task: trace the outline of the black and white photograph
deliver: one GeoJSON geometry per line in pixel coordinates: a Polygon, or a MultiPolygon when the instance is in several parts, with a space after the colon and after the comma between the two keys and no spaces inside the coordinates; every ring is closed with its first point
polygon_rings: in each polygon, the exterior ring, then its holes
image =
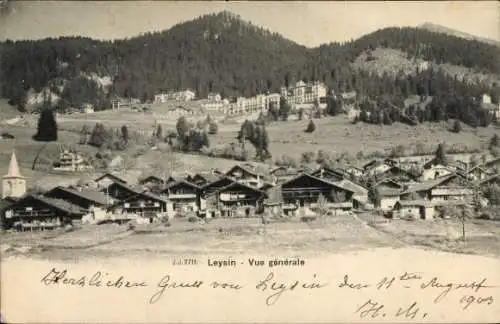
{"type": "Polygon", "coordinates": [[[1,319],[7,323],[22,322],[135,322],[313,323],[336,322],[494,322],[500,318],[500,5],[494,1],[310,1],[5,1],[0,1],[0,205],[1,319]]]}

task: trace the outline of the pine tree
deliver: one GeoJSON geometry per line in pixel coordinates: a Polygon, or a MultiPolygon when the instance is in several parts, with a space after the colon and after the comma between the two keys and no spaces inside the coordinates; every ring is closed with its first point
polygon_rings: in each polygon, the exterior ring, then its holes
{"type": "Polygon", "coordinates": [[[461,124],[459,120],[455,120],[454,124],[453,125],[452,131],[455,133],[460,133],[462,128],[461,125],[461,124]]]}
{"type": "Polygon", "coordinates": [[[494,134],[490,141],[490,147],[489,145],[490,150],[496,147],[500,147],[500,139],[498,135],[499,134],[494,134]]]}
{"type": "Polygon", "coordinates": [[[440,143],[435,153],[435,164],[447,165],[447,160],[444,143],[440,143]]]}
{"type": "Polygon", "coordinates": [[[163,133],[161,124],[158,124],[156,129],[155,136],[159,139],[161,139],[163,137],[163,133]]]}
{"type": "Polygon", "coordinates": [[[39,141],[48,142],[57,141],[58,137],[57,122],[56,122],[53,110],[51,108],[45,107],[42,111],[38,121],[37,133],[33,136],[34,140],[39,141]]]}
{"type": "Polygon", "coordinates": [[[126,144],[128,144],[129,140],[129,136],[128,127],[125,125],[124,124],[121,128],[121,140],[126,144]]]}

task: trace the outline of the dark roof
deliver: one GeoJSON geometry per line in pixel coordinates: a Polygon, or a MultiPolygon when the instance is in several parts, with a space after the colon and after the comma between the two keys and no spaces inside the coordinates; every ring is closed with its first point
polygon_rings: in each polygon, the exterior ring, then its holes
{"type": "Polygon", "coordinates": [[[342,189],[349,192],[354,193],[354,191],[344,186],[339,182],[333,182],[328,180],[328,179],[316,177],[311,174],[306,173],[302,173],[297,176],[282,183],[281,186],[283,186],[302,177],[309,177],[316,180],[320,181],[328,185],[342,189]]]}
{"type": "Polygon", "coordinates": [[[491,160],[484,163],[484,166],[490,167],[489,166],[500,162],[500,157],[496,157],[498,158],[495,158],[491,160]]]}
{"type": "Polygon", "coordinates": [[[426,191],[431,189],[459,175],[456,173],[452,173],[436,179],[415,184],[406,189],[403,193],[404,194],[409,194],[407,193],[426,191]]]}
{"type": "Polygon", "coordinates": [[[165,191],[171,188],[179,185],[184,184],[190,187],[192,187],[196,189],[200,189],[200,186],[197,185],[193,183],[186,180],[181,180],[168,184],[165,190],[165,191]]]}
{"type": "Polygon", "coordinates": [[[231,177],[224,175],[212,182],[210,182],[202,186],[201,189],[204,190],[207,188],[212,187],[217,187],[217,184],[228,181],[231,183],[236,182],[236,180],[231,177]]]}
{"type": "Polygon", "coordinates": [[[226,173],[227,174],[234,169],[239,167],[240,168],[253,175],[263,177],[269,174],[269,169],[259,165],[256,165],[248,163],[243,163],[245,164],[239,164],[235,165],[229,169],[226,173]]]}
{"type": "Polygon", "coordinates": [[[156,180],[162,183],[165,181],[163,178],[156,175],[150,175],[146,177],[145,177],[139,181],[139,184],[143,184],[146,183],[151,180],[156,180]]]}
{"type": "Polygon", "coordinates": [[[71,194],[82,198],[102,205],[106,205],[108,201],[108,199],[106,195],[101,192],[92,190],[84,189],[80,190],[71,188],[61,187],[63,186],[59,186],[54,188],[48,192],[44,194],[44,196],[48,196],[52,193],[58,190],[64,191],[71,194]]]}
{"type": "Polygon", "coordinates": [[[211,172],[200,172],[191,176],[191,179],[195,179],[197,177],[201,178],[208,182],[212,182],[220,178],[221,177],[219,174],[215,174],[211,172]]]}
{"type": "Polygon", "coordinates": [[[11,207],[21,203],[27,199],[33,199],[43,203],[53,208],[68,214],[75,215],[82,215],[85,213],[80,207],[60,199],[56,199],[47,197],[40,195],[26,195],[18,200],[3,208],[11,207]]]}
{"type": "Polygon", "coordinates": [[[486,184],[494,180],[496,180],[500,181],[500,174],[495,174],[491,176],[479,181],[478,183],[482,185],[482,184],[486,184]]]}
{"type": "Polygon", "coordinates": [[[267,196],[267,193],[264,191],[252,186],[239,182],[234,182],[232,183],[219,189],[218,191],[223,191],[230,188],[235,187],[242,187],[260,193],[265,196],[267,196]]]}
{"type": "Polygon", "coordinates": [[[127,183],[127,181],[122,178],[115,175],[111,173],[106,173],[102,175],[94,180],[96,182],[100,181],[101,180],[106,177],[108,177],[114,180],[115,181],[123,183],[127,183]]]}

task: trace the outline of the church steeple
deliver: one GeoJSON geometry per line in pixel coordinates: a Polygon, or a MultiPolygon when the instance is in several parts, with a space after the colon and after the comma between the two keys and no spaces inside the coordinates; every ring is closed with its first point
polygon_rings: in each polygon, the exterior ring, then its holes
{"type": "Polygon", "coordinates": [[[11,156],[11,159],[9,165],[8,171],[4,178],[23,178],[23,177],[20,172],[19,167],[15,153],[14,151],[11,156]]]}
{"type": "Polygon", "coordinates": [[[9,198],[18,198],[24,196],[26,192],[26,179],[21,175],[19,167],[15,153],[13,151],[9,165],[7,174],[2,177],[2,199],[9,198]]]}

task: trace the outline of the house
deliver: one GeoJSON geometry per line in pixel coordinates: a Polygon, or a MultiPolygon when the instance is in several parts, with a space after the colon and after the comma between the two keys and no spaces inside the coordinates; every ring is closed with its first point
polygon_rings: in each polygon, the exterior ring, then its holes
{"type": "Polygon", "coordinates": [[[283,97],[291,107],[296,109],[304,106],[311,107],[318,102],[320,110],[326,108],[326,98],[328,90],[325,84],[321,82],[317,81],[306,83],[300,79],[296,84],[289,87],[281,87],[281,97],[283,97]]]}
{"type": "Polygon", "coordinates": [[[374,175],[378,181],[388,178],[393,179],[400,183],[404,183],[415,182],[419,180],[419,175],[408,169],[408,170],[402,168],[398,166],[392,166],[387,168],[383,171],[378,172],[374,174],[374,175]]]}
{"type": "Polygon", "coordinates": [[[200,187],[195,184],[190,182],[186,180],[180,180],[173,183],[169,184],[163,192],[172,203],[173,205],[173,210],[176,212],[197,212],[200,208],[200,187]]]}
{"type": "Polygon", "coordinates": [[[394,209],[393,214],[392,213],[393,218],[402,218],[423,219],[427,220],[436,218],[437,217],[446,217],[446,215],[442,215],[443,208],[450,207],[462,207],[467,205],[467,202],[463,201],[436,201],[432,202],[427,200],[420,199],[422,200],[402,200],[397,202],[394,209]]]}
{"type": "Polygon", "coordinates": [[[340,183],[336,183],[324,178],[320,178],[310,174],[303,173],[294,178],[287,181],[281,184],[281,190],[284,210],[286,214],[289,210],[293,212],[300,208],[304,210],[322,207],[317,204],[323,200],[325,209],[351,210],[353,206],[352,199],[354,194],[353,190],[343,187],[340,183]]]}
{"type": "Polygon", "coordinates": [[[481,187],[484,186],[491,185],[493,184],[500,185],[500,174],[497,173],[484,179],[477,182],[481,187]]]}
{"type": "Polygon", "coordinates": [[[500,173],[500,157],[498,157],[488,161],[482,165],[483,169],[484,169],[490,174],[500,173]]]}
{"type": "Polygon", "coordinates": [[[368,203],[369,203],[369,190],[359,184],[347,179],[342,180],[337,183],[341,186],[350,190],[354,193],[353,196],[353,207],[357,209],[358,209],[364,206],[368,203]]]}
{"type": "Polygon", "coordinates": [[[53,163],[53,169],[57,171],[65,171],[69,172],[86,171],[94,169],[90,164],[80,153],[70,150],[64,150],[60,152],[59,159],[53,163]]]}
{"type": "Polygon", "coordinates": [[[488,177],[488,173],[486,169],[485,169],[480,165],[476,165],[478,166],[473,167],[465,172],[469,180],[475,181],[479,180],[483,180],[487,178],[488,177]]]}
{"type": "Polygon", "coordinates": [[[105,207],[109,205],[109,204],[113,204],[113,200],[101,192],[97,191],[80,188],[58,186],[43,194],[45,195],[43,196],[55,199],[63,200],[72,204],[79,207],[84,210],[89,210],[95,207],[105,207]]]}
{"type": "Polygon", "coordinates": [[[82,104],[80,111],[83,113],[87,114],[94,113],[94,106],[92,104],[88,103],[83,103],[85,104],[82,104]]]}
{"type": "Polygon", "coordinates": [[[339,181],[345,178],[346,178],[346,174],[339,170],[335,170],[327,167],[322,167],[312,172],[311,175],[315,177],[322,178],[326,179],[330,181],[339,181]]]}
{"type": "Polygon", "coordinates": [[[398,161],[388,158],[386,159],[375,159],[370,161],[362,166],[365,175],[367,175],[371,176],[376,175],[380,173],[382,173],[391,168],[398,165],[398,161]]]}
{"type": "Polygon", "coordinates": [[[98,188],[106,188],[111,184],[116,182],[120,183],[127,184],[126,180],[113,174],[109,173],[105,173],[94,180],[94,181],[97,185],[98,188]]]}
{"type": "Polygon", "coordinates": [[[353,165],[347,164],[336,169],[336,170],[349,176],[352,178],[359,178],[363,176],[364,174],[364,170],[361,168],[357,167],[353,165]]]}
{"type": "Polygon", "coordinates": [[[169,179],[164,179],[158,176],[154,175],[150,175],[138,181],[139,185],[146,187],[149,190],[154,192],[158,192],[164,189],[165,189],[166,184],[170,183],[171,182],[175,182],[175,180],[171,177],[167,178],[169,179]]]}
{"type": "Polygon", "coordinates": [[[219,212],[222,217],[250,217],[262,211],[264,206],[264,201],[267,196],[267,193],[255,187],[239,182],[234,182],[224,187],[220,188],[216,191],[211,193],[206,196],[206,212],[209,217],[219,212]]]}
{"type": "Polygon", "coordinates": [[[211,102],[217,102],[221,101],[222,98],[220,94],[218,93],[209,93],[207,97],[207,99],[211,102]]]}
{"type": "Polygon", "coordinates": [[[423,199],[431,201],[460,200],[466,200],[472,197],[474,191],[470,188],[470,184],[466,177],[458,173],[453,173],[434,180],[425,181],[408,187],[401,195],[402,198],[413,197],[417,197],[417,199],[423,199]]]}
{"type": "Polygon", "coordinates": [[[7,174],[2,177],[2,199],[14,197],[17,198],[24,196],[26,192],[26,178],[21,175],[19,167],[15,153],[13,151],[9,164],[7,174]]]}
{"type": "Polygon", "coordinates": [[[119,201],[124,200],[130,197],[148,191],[145,187],[132,186],[128,184],[120,182],[113,182],[107,187],[101,189],[99,190],[114,200],[119,201]]]}
{"type": "Polygon", "coordinates": [[[395,203],[394,207],[393,218],[402,218],[425,219],[430,219],[434,218],[435,210],[434,205],[430,201],[424,200],[402,200],[395,203]]]}
{"type": "Polygon", "coordinates": [[[451,167],[440,164],[436,164],[438,165],[433,165],[428,168],[429,169],[424,169],[421,176],[420,177],[420,181],[424,181],[433,180],[441,177],[446,176],[455,172],[455,169],[451,168],[451,167]]]}
{"type": "Polygon", "coordinates": [[[372,194],[375,207],[379,209],[384,212],[388,212],[392,210],[397,202],[400,200],[401,193],[404,191],[405,186],[391,179],[386,179],[374,184],[371,188],[371,194],[372,194]]]}
{"type": "Polygon", "coordinates": [[[299,170],[292,168],[283,166],[279,166],[270,170],[270,173],[276,180],[279,183],[283,182],[297,176],[299,174],[299,170]]]}
{"type": "Polygon", "coordinates": [[[269,175],[269,169],[248,163],[243,164],[238,164],[229,169],[225,174],[226,176],[231,178],[241,183],[256,187],[260,187],[264,185],[264,181],[269,181],[274,182],[275,179],[269,175]]]}
{"type": "Polygon", "coordinates": [[[9,229],[14,229],[20,231],[28,231],[51,230],[72,224],[80,222],[85,212],[79,207],[68,202],[39,195],[27,195],[6,206],[4,210],[5,219],[4,228],[9,229]]]}
{"type": "Polygon", "coordinates": [[[200,187],[212,182],[220,178],[220,175],[212,172],[199,172],[189,177],[189,181],[200,187]]]}
{"type": "Polygon", "coordinates": [[[167,216],[172,215],[172,206],[165,197],[151,193],[151,192],[144,191],[142,192],[138,192],[134,195],[130,195],[107,209],[113,213],[113,219],[119,219],[126,220],[136,218],[146,222],[147,223],[153,223],[167,216]]]}

